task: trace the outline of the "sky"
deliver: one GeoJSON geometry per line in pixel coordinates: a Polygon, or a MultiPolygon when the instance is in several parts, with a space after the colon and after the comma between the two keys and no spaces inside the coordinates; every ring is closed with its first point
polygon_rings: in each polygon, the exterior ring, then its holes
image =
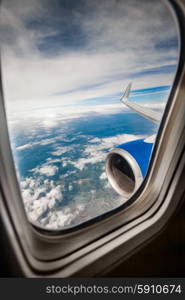
{"type": "Polygon", "coordinates": [[[133,81],[133,89],[132,96],[145,94],[147,88],[156,88],[150,91],[150,95],[160,93],[162,88],[168,90],[173,81],[178,60],[178,38],[177,29],[170,10],[163,1],[133,0],[95,0],[91,1],[85,0],[6,0],[2,1],[0,34],[1,38],[3,86],[7,109],[11,112],[55,106],[82,105],[109,104],[117,100],[128,83],[133,81]]]}

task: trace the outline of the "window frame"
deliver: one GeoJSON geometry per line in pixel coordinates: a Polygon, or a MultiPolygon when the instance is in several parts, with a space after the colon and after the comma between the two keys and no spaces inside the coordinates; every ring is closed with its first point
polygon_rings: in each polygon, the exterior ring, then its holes
{"type": "Polygon", "coordinates": [[[66,277],[76,275],[93,276],[105,271],[106,267],[114,264],[121,259],[123,259],[137,247],[157,233],[167,222],[179,203],[184,192],[184,187],[180,177],[185,167],[185,157],[183,153],[185,146],[185,106],[183,94],[185,83],[185,41],[183,34],[185,30],[185,2],[178,0],[170,0],[168,4],[173,11],[179,30],[179,62],[176,75],[160,126],[146,178],[139,189],[126,204],[110,212],[70,229],[54,231],[40,228],[29,223],[24,208],[21,194],[18,183],[9,140],[6,116],[4,104],[2,81],[0,88],[1,92],[0,99],[0,126],[1,130],[0,141],[0,195],[1,217],[18,261],[21,266],[24,276],[59,276],[66,277]],[[171,200],[178,187],[180,191],[174,202],[171,200]],[[102,256],[104,260],[103,266],[101,262],[102,256]]]}

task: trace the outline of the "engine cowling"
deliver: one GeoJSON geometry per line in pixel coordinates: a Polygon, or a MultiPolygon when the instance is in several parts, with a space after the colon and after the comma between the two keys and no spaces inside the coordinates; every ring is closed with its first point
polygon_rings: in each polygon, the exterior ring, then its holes
{"type": "Polygon", "coordinates": [[[106,171],[109,182],[116,192],[125,197],[128,198],[136,191],[142,182],[146,174],[148,167],[153,146],[153,142],[148,142],[146,138],[137,140],[122,144],[118,146],[114,149],[107,155],[106,164],[106,171]]]}

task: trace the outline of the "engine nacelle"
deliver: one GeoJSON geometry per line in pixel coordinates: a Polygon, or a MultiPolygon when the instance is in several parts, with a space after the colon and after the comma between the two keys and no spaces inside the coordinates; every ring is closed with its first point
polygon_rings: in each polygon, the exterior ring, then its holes
{"type": "Polygon", "coordinates": [[[106,160],[106,171],[109,181],[111,185],[116,191],[116,192],[125,197],[128,198],[136,191],[142,182],[146,174],[148,167],[150,159],[152,149],[153,145],[153,142],[148,142],[147,139],[141,139],[122,144],[118,146],[109,153],[106,160]]]}

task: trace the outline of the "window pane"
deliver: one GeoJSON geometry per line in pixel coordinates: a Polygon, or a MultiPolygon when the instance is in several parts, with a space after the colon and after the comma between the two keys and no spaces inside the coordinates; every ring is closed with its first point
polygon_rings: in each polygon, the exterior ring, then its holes
{"type": "Polygon", "coordinates": [[[50,229],[58,229],[72,227],[117,208],[128,200],[141,183],[146,174],[153,145],[161,117],[171,89],[178,61],[178,39],[177,29],[169,7],[163,1],[133,0],[78,0],[53,0],[36,0],[3,1],[1,9],[1,31],[3,84],[11,145],[24,205],[30,221],[50,229]]]}

